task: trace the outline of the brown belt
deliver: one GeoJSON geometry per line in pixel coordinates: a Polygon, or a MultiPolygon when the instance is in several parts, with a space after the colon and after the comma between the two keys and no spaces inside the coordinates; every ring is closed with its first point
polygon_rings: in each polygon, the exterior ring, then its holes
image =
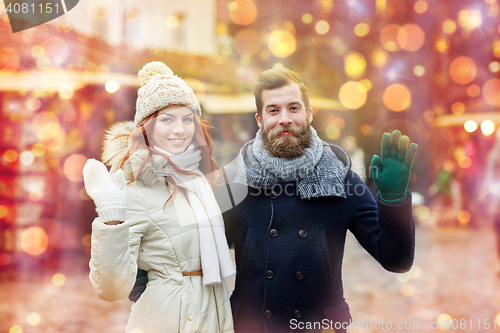
{"type": "Polygon", "coordinates": [[[203,275],[202,270],[197,270],[199,271],[183,272],[182,273],[183,276],[188,276],[203,275]]]}

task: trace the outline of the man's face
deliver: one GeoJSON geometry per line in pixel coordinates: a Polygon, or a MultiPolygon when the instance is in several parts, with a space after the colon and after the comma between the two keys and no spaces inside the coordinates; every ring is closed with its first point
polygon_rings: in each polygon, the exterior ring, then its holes
{"type": "Polygon", "coordinates": [[[258,125],[262,130],[264,146],[273,156],[290,159],[300,157],[311,144],[311,139],[310,124],[313,118],[311,107],[306,111],[302,98],[299,86],[295,83],[291,83],[283,87],[270,90],[263,90],[262,95],[263,105],[262,116],[256,115],[256,120],[258,125]]]}

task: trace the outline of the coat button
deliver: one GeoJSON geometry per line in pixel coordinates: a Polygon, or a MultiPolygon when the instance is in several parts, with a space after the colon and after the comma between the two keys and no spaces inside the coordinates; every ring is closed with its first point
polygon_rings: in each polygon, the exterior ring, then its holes
{"type": "Polygon", "coordinates": [[[272,270],[268,270],[266,273],[266,277],[269,279],[272,279],[274,276],[274,272],[272,270]]]}
{"type": "Polygon", "coordinates": [[[307,236],[307,232],[304,230],[300,230],[299,233],[299,237],[301,238],[305,238],[307,236]]]}
{"type": "Polygon", "coordinates": [[[192,321],[193,320],[193,316],[191,315],[188,316],[188,321],[192,321]]]}
{"type": "Polygon", "coordinates": [[[273,313],[269,310],[265,310],[264,313],[264,317],[268,319],[271,318],[272,314],[273,313]]]}
{"type": "Polygon", "coordinates": [[[274,228],[270,230],[270,234],[272,237],[276,237],[278,234],[278,233],[277,229],[274,228]]]}
{"type": "Polygon", "coordinates": [[[270,194],[270,198],[272,199],[276,199],[278,196],[278,194],[273,190],[270,194]]]}
{"type": "Polygon", "coordinates": [[[297,319],[301,317],[301,312],[299,310],[295,310],[294,313],[294,317],[297,319]]]}
{"type": "Polygon", "coordinates": [[[297,271],[295,275],[296,279],[298,280],[302,280],[304,276],[304,275],[301,271],[297,271]]]}

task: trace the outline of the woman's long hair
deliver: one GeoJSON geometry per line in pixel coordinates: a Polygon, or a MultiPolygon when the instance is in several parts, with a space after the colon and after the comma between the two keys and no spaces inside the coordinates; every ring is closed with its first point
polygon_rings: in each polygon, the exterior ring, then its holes
{"type": "MultiPolygon", "coordinates": [[[[198,174],[180,168],[172,162],[168,155],[162,153],[154,149],[153,133],[159,111],[157,111],[140,122],[136,129],[129,134],[119,134],[112,140],[121,138],[129,140],[130,144],[128,152],[121,160],[118,167],[122,169],[125,163],[135,151],[141,147],[148,149],[149,155],[141,164],[137,171],[133,173],[133,179],[129,182],[133,182],[143,170],[146,164],[153,154],[159,155],[166,159],[171,167],[177,172],[185,175],[198,176],[198,174]]],[[[205,175],[205,179],[212,185],[219,184],[222,179],[219,167],[213,159],[212,155],[211,138],[209,132],[213,127],[206,121],[201,119],[196,112],[192,110],[194,118],[195,128],[194,139],[201,150],[201,159],[199,169],[205,175]]],[[[177,195],[178,189],[177,185],[172,177],[168,177],[167,181],[171,182],[173,186],[173,192],[166,203],[177,195]]]]}

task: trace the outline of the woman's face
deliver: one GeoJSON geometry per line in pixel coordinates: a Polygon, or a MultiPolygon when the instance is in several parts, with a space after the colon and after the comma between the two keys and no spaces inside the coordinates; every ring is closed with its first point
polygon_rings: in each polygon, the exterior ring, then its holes
{"type": "Polygon", "coordinates": [[[172,154],[179,154],[185,151],[192,141],[195,131],[194,115],[192,110],[188,106],[171,105],[159,111],[153,131],[153,141],[156,146],[172,154]]]}

